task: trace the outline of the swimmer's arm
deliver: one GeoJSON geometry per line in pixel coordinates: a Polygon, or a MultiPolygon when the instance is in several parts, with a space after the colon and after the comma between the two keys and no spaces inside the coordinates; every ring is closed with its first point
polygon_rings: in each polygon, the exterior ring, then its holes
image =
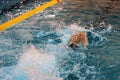
{"type": "Polygon", "coordinates": [[[81,42],[82,46],[86,47],[88,44],[87,36],[86,32],[81,32],[81,42]]]}

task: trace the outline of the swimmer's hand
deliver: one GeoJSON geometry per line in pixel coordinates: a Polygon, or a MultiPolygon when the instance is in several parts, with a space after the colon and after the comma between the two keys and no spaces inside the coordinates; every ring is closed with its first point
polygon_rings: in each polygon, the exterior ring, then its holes
{"type": "Polygon", "coordinates": [[[87,37],[86,32],[80,32],[79,34],[81,37],[81,42],[82,46],[86,47],[88,45],[88,41],[87,37]]]}

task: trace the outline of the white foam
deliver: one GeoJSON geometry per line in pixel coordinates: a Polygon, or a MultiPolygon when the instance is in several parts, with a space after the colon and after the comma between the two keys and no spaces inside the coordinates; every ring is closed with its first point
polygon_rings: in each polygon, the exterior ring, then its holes
{"type": "Polygon", "coordinates": [[[21,57],[19,62],[18,67],[24,71],[28,76],[29,80],[61,80],[60,78],[56,77],[55,72],[54,74],[55,68],[55,57],[54,55],[46,54],[42,53],[32,45],[31,48],[26,51],[25,52],[21,57]]]}
{"type": "Polygon", "coordinates": [[[0,79],[3,80],[14,80],[12,79],[17,80],[61,80],[63,79],[58,76],[60,74],[58,74],[59,72],[57,70],[55,60],[55,56],[52,54],[46,54],[39,50],[35,48],[36,47],[32,45],[30,48],[24,47],[25,50],[23,54],[20,58],[20,60],[19,60],[17,65],[9,67],[6,67],[2,69],[0,69],[0,75],[1,73],[0,77],[1,77],[0,79]]]}
{"type": "Polygon", "coordinates": [[[85,28],[81,27],[76,24],[71,24],[70,27],[71,30],[76,32],[77,31],[87,31],[85,28]]]}
{"type": "Polygon", "coordinates": [[[54,15],[50,14],[48,15],[44,15],[45,18],[53,18],[57,15],[52,14],[54,15]]]}

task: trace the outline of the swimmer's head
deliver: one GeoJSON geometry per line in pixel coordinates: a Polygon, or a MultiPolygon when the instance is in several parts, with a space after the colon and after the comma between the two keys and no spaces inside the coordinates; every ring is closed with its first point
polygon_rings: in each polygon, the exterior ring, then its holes
{"type": "Polygon", "coordinates": [[[77,44],[70,43],[69,45],[68,43],[68,47],[73,48],[71,49],[75,50],[80,46],[75,45],[77,44]]]}
{"type": "Polygon", "coordinates": [[[82,46],[85,47],[89,44],[88,43],[86,32],[78,32],[74,34],[71,38],[68,44],[69,47],[74,48],[78,48],[78,44],[81,43],[82,46]]]}

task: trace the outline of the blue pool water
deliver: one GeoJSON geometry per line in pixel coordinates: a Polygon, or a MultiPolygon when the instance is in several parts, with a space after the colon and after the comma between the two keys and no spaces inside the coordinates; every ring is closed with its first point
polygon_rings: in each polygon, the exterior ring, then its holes
{"type": "MultiPolygon", "coordinates": [[[[113,5],[109,5],[110,2],[106,0],[100,2],[96,0],[92,0],[91,2],[87,0],[83,1],[78,0],[71,2],[73,0],[66,0],[61,3],[50,8],[42,12],[37,14],[30,18],[20,23],[15,25],[8,29],[0,33],[0,80],[120,80],[120,27],[119,29],[120,23],[120,11],[119,1],[113,1],[113,5]],[[67,47],[67,43],[75,30],[82,31],[86,31],[89,43],[87,47],[80,46],[77,50],[72,50],[71,48],[67,47]]],[[[2,23],[36,6],[45,2],[35,1],[37,2],[30,2],[17,9],[12,9],[14,10],[6,12],[0,15],[0,23],[2,23]]]]}

